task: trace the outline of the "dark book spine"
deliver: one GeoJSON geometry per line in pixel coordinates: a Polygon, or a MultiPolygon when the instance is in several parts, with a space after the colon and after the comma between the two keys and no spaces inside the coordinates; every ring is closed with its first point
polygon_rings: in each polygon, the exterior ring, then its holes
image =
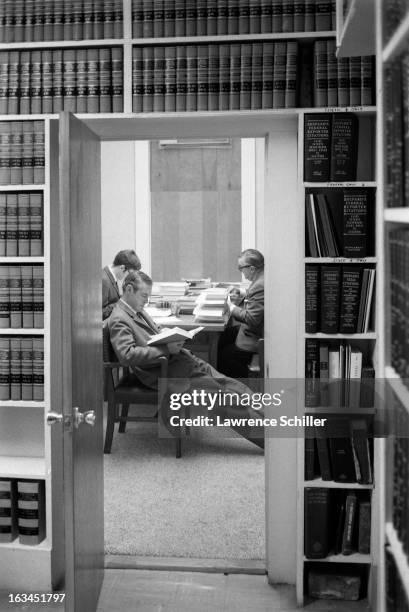
{"type": "Polygon", "coordinates": [[[24,9],[25,14],[24,37],[24,42],[30,42],[34,40],[34,23],[35,19],[34,14],[34,8],[35,0],[25,0],[24,9]]]}
{"type": "Polygon", "coordinates": [[[64,0],[54,0],[54,12],[53,31],[53,35],[52,39],[56,41],[64,40],[64,0]]]}
{"type": "Polygon", "coordinates": [[[229,110],[238,110],[240,107],[240,98],[241,76],[241,49],[240,45],[236,44],[232,44],[230,47],[230,95],[229,110]]]}
{"type": "Polygon", "coordinates": [[[343,249],[344,257],[367,257],[368,210],[368,195],[366,191],[362,189],[345,189],[344,194],[343,219],[343,249]]]}
{"type": "Polygon", "coordinates": [[[43,203],[41,194],[31,193],[30,194],[30,256],[41,256],[43,253],[43,203]]]}
{"type": "Polygon", "coordinates": [[[164,110],[167,112],[172,112],[176,110],[176,90],[177,86],[176,75],[177,77],[176,68],[176,49],[173,45],[165,48],[164,67],[164,110]]]}
{"type": "Polygon", "coordinates": [[[360,501],[358,506],[359,514],[358,542],[358,552],[361,554],[370,554],[371,524],[371,503],[368,501],[360,501]]]}
{"type": "Polygon", "coordinates": [[[99,112],[99,56],[97,48],[88,48],[87,51],[87,113],[95,113],[99,112]]]}
{"type": "MultiPolygon", "coordinates": [[[[54,15],[54,8],[53,3],[48,2],[44,2],[43,26],[43,41],[49,41],[53,40],[54,15]]],[[[16,5],[17,7],[17,2],[16,5]]]]}
{"type": "Polygon", "coordinates": [[[215,44],[210,44],[208,47],[208,110],[219,110],[219,47],[215,44]]]}
{"type": "Polygon", "coordinates": [[[2,257],[6,256],[6,226],[7,204],[7,193],[0,193],[0,256],[2,257]]]}
{"type": "Polygon", "coordinates": [[[73,19],[72,28],[72,34],[73,40],[81,40],[83,37],[83,0],[73,0],[72,9],[72,21],[73,19]]]}
{"type": "Polygon", "coordinates": [[[93,25],[93,38],[98,40],[104,38],[104,20],[103,3],[99,0],[93,0],[93,14],[94,18],[93,25]]]}
{"type": "Polygon", "coordinates": [[[326,42],[327,48],[327,106],[337,106],[338,102],[338,68],[337,59],[335,54],[336,50],[336,45],[335,40],[330,40],[326,42]]]}
{"type": "Polygon", "coordinates": [[[373,474],[369,441],[369,437],[370,433],[369,429],[370,425],[362,418],[360,419],[352,419],[351,424],[351,434],[353,451],[356,463],[357,481],[361,484],[372,484],[373,481],[372,472],[373,474]]]}
{"type": "Polygon", "coordinates": [[[239,106],[241,110],[246,109],[250,109],[251,105],[252,68],[252,44],[242,44],[240,53],[241,55],[241,65],[240,88],[240,101],[239,106]]]}
{"type": "Polygon", "coordinates": [[[64,40],[73,40],[73,21],[74,15],[73,4],[73,0],[64,0],[64,18],[63,32],[64,40]]]}
{"type": "Polygon", "coordinates": [[[44,401],[44,338],[33,338],[33,401],[44,401]]]}
{"type": "Polygon", "coordinates": [[[338,106],[342,107],[350,105],[349,90],[350,92],[349,81],[349,62],[348,58],[338,58],[337,63],[337,68],[338,98],[338,106]]]}
{"type": "Polygon", "coordinates": [[[351,440],[348,423],[346,419],[333,419],[329,423],[328,429],[331,436],[329,440],[330,452],[333,477],[335,482],[351,483],[356,482],[356,473],[351,440]]]}
{"type": "Polygon", "coordinates": [[[328,181],[330,176],[330,157],[331,135],[331,119],[330,115],[320,114],[314,115],[305,115],[304,124],[304,181],[323,182],[328,181]]]}
{"type": "Polygon", "coordinates": [[[261,0],[260,5],[260,33],[272,33],[272,4],[271,0],[261,0]]]}
{"type": "Polygon", "coordinates": [[[63,108],[63,54],[62,50],[58,49],[52,51],[53,71],[53,113],[59,113],[63,108]]]}
{"type": "Polygon", "coordinates": [[[357,510],[357,497],[355,493],[349,493],[346,499],[345,522],[342,543],[342,555],[351,555],[354,551],[354,535],[356,518],[357,510]]]}
{"type": "Polygon", "coordinates": [[[10,339],[2,337],[0,340],[0,400],[6,400],[10,399],[10,339]]]}
{"type": "Polygon", "coordinates": [[[305,5],[304,12],[305,10],[304,31],[306,32],[315,31],[315,0],[305,0],[305,5]]]}
{"type": "Polygon", "coordinates": [[[361,104],[365,106],[366,105],[370,105],[373,103],[374,73],[374,60],[373,56],[366,56],[361,58],[361,104]]]}
{"type": "MultiPolygon", "coordinates": [[[[8,82],[9,60],[9,53],[6,51],[2,51],[0,54],[0,114],[7,114],[8,88],[8,82]]],[[[28,87],[29,90],[29,84],[28,87]]]]}
{"type": "Polygon", "coordinates": [[[44,4],[44,0],[35,0],[34,7],[34,13],[33,36],[33,40],[37,42],[44,40],[44,10],[45,8],[44,4]]]}
{"type": "MultiPolygon", "coordinates": [[[[34,126],[32,121],[24,121],[23,124],[22,149],[22,178],[25,185],[34,183],[34,126]]],[[[1,143],[1,136],[0,141],[1,143]]]]}
{"type": "Polygon", "coordinates": [[[219,0],[217,4],[217,34],[219,35],[228,33],[228,0],[219,0]]]}
{"type": "Polygon", "coordinates": [[[10,184],[10,151],[11,129],[11,122],[0,122],[0,185],[6,185],[10,184]]]}
{"type": "Polygon", "coordinates": [[[132,52],[132,109],[135,114],[143,111],[143,96],[144,92],[143,81],[143,64],[142,47],[133,47],[132,52]]]}
{"type": "Polygon", "coordinates": [[[207,45],[199,45],[197,48],[197,110],[199,111],[208,110],[209,73],[209,62],[207,45]]]}
{"type": "Polygon", "coordinates": [[[315,449],[315,441],[314,437],[307,437],[306,435],[304,448],[305,452],[305,458],[304,463],[305,471],[304,476],[305,480],[313,480],[315,477],[316,452],[315,449]]]}
{"type": "Polygon", "coordinates": [[[114,0],[114,38],[122,38],[123,34],[123,0],[114,0]]]}
{"type": "Polygon", "coordinates": [[[304,31],[305,19],[305,0],[294,0],[294,26],[293,31],[297,32],[298,31],[304,31]]]}
{"type": "Polygon", "coordinates": [[[41,113],[42,107],[42,72],[41,51],[33,50],[31,53],[31,65],[30,88],[31,99],[30,100],[30,114],[37,114],[41,113]]]}
{"type": "Polygon", "coordinates": [[[19,114],[19,58],[20,54],[19,51],[10,51],[9,56],[8,85],[8,91],[7,114],[19,114]]]}
{"type": "Polygon", "coordinates": [[[252,62],[251,85],[251,109],[258,109],[262,108],[263,79],[263,43],[252,43],[252,62]]]}
{"type": "Polygon", "coordinates": [[[10,159],[10,163],[11,167],[10,172],[10,183],[16,185],[21,185],[22,183],[22,122],[18,121],[13,121],[11,125],[10,159]]]}
{"type": "Polygon", "coordinates": [[[314,43],[314,107],[326,107],[328,102],[327,59],[327,45],[325,40],[323,41],[319,40],[314,43]]]}
{"type": "Polygon", "coordinates": [[[44,268],[41,266],[33,266],[33,321],[35,329],[44,329],[44,268]]]}
{"type": "Polygon", "coordinates": [[[10,328],[10,271],[8,266],[3,266],[3,264],[0,268],[0,329],[5,329],[10,328]]]}
{"type": "Polygon", "coordinates": [[[6,253],[8,257],[14,257],[18,255],[17,248],[17,229],[18,225],[17,210],[17,194],[13,193],[9,193],[7,196],[7,208],[6,231],[6,253]]]}
{"type": "Polygon", "coordinates": [[[323,481],[331,481],[332,477],[330,457],[328,441],[327,436],[325,430],[323,433],[321,427],[315,428],[318,460],[320,468],[321,477],[323,481]]]}
{"type": "Polygon", "coordinates": [[[186,47],[180,45],[176,47],[176,111],[186,111],[187,84],[187,68],[186,47]]]}
{"type": "Polygon", "coordinates": [[[10,327],[14,329],[19,329],[23,327],[22,318],[22,300],[21,277],[21,268],[18,266],[9,267],[10,272],[9,279],[10,303],[10,327]]]}
{"type": "Polygon", "coordinates": [[[151,47],[143,47],[143,86],[144,90],[143,103],[143,112],[153,112],[154,83],[154,49],[151,47]]]}
{"type": "MultiPolygon", "coordinates": [[[[113,94],[111,80],[111,50],[108,48],[101,48],[99,51],[99,77],[100,81],[99,94],[99,111],[107,113],[112,112],[112,102],[113,94]]],[[[112,75],[113,77],[113,70],[112,75]]]]}
{"type": "Polygon", "coordinates": [[[41,50],[42,72],[41,88],[42,90],[42,113],[53,113],[53,74],[52,67],[53,69],[52,58],[52,50],[41,50]]]}
{"type": "Polygon", "coordinates": [[[305,508],[304,513],[305,518],[304,533],[304,550],[305,556],[309,559],[322,559],[328,556],[329,552],[330,500],[329,493],[329,489],[323,488],[306,488],[304,504],[305,508]]]}
{"type": "Polygon", "coordinates": [[[321,290],[321,319],[320,332],[329,334],[338,333],[339,323],[340,298],[341,288],[341,266],[337,265],[333,266],[328,266],[322,265],[321,270],[320,284],[321,290]]]}
{"type": "Polygon", "coordinates": [[[17,236],[18,242],[18,256],[29,256],[30,254],[29,236],[30,228],[30,222],[29,193],[19,193],[17,197],[18,209],[17,207],[18,223],[18,232],[17,236]]]}
{"type": "Polygon", "coordinates": [[[350,100],[349,101],[350,105],[361,105],[361,57],[350,57],[349,60],[349,96],[350,100]]]}
{"type": "Polygon", "coordinates": [[[285,105],[286,72],[287,57],[287,47],[285,42],[274,43],[274,65],[273,69],[274,73],[273,80],[273,108],[283,108],[285,105]]]}
{"type": "Polygon", "coordinates": [[[295,4],[294,0],[283,0],[282,5],[282,32],[294,32],[294,12],[295,4]]]}
{"type": "Polygon", "coordinates": [[[143,0],[144,21],[143,22],[143,38],[153,38],[153,30],[154,8],[154,4],[153,0],[143,0]]]}
{"type": "Polygon", "coordinates": [[[305,265],[305,329],[306,333],[318,333],[319,309],[319,265],[305,265]]]}
{"type": "Polygon", "coordinates": [[[76,49],[63,49],[63,100],[64,110],[72,112],[76,112],[76,49]]]}
{"type": "Polygon", "coordinates": [[[206,35],[217,35],[217,10],[218,0],[207,0],[207,14],[206,35]]]}
{"type": "Polygon", "coordinates": [[[238,34],[245,34],[249,33],[249,0],[241,0],[239,4],[238,30],[238,34]]]}
{"type": "Polygon", "coordinates": [[[272,10],[272,32],[283,32],[283,0],[271,0],[272,10]]]}
{"type": "Polygon", "coordinates": [[[166,0],[155,0],[154,4],[153,29],[153,34],[155,38],[160,38],[164,36],[164,20],[165,18],[164,7],[166,0]]]}
{"type": "Polygon", "coordinates": [[[171,37],[175,36],[175,0],[166,0],[164,8],[164,37],[171,37]]]}
{"type": "Polygon", "coordinates": [[[292,108],[296,107],[297,81],[298,48],[297,42],[286,42],[287,49],[286,52],[286,65],[285,88],[285,108],[292,108]]]}
{"type": "Polygon", "coordinates": [[[165,60],[165,47],[154,47],[154,77],[153,112],[163,112],[165,108],[165,60]]]}
{"type": "Polygon", "coordinates": [[[262,88],[262,108],[273,108],[273,85],[274,63],[274,43],[267,42],[262,44],[263,46],[263,69],[262,67],[263,74],[262,79],[263,83],[262,88]]]}
{"type": "Polygon", "coordinates": [[[83,38],[87,40],[89,39],[93,39],[94,27],[94,4],[93,0],[83,0],[83,38]]]}
{"type": "Polygon", "coordinates": [[[112,74],[111,72],[112,86],[112,112],[116,113],[123,112],[123,52],[121,47],[111,48],[111,66],[112,74]]]}
{"type": "Polygon", "coordinates": [[[239,34],[239,6],[236,0],[228,0],[228,34],[239,34]]]}
{"type": "Polygon", "coordinates": [[[315,31],[331,31],[331,2],[327,0],[316,0],[315,5],[315,31]]]}
{"type": "Polygon", "coordinates": [[[261,4],[260,0],[249,0],[249,29],[250,33],[260,33],[261,29],[261,4]]]}
{"type": "Polygon", "coordinates": [[[197,0],[196,5],[196,36],[203,36],[207,34],[207,0],[197,0]]]}
{"type": "Polygon", "coordinates": [[[21,291],[22,299],[21,297],[22,305],[22,327],[32,329],[34,326],[33,297],[33,275],[32,266],[21,266],[21,291]]]}
{"type": "Polygon", "coordinates": [[[340,333],[347,334],[356,333],[357,331],[358,314],[360,297],[362,270],[359,266],[347,266],[343,265],[342,270],[341,306],[340,313],[340,324],[339,329],[340,333]]]}
{"type": "Polygon", "coordinates": [[[76,65],[77,69],[76,77],[77,75],[77,94],[76,105],[78,113],[83,113],[87,112],[87,100],[88,92],[87,85],[88,81],[87,72],[87,49],[78,49],[76,52],[76,57],[77,61],[76,65]]]}
{"type": "Polygon", "coordinates": [[[358,152],[358,138],[359,126],[358,119],[353,113],[340,113],[334,115],[332,121],[331,165],[331,180],[336,182],[356,180],[358,152]]]}
{"type": "Polygon", "coordinates": [[[318,340],[312,339],[306,339],[305,358],[305,407],[318,407],[320,402],[319,383],[319,344],[318,340]]]}
{"type": "Polygon", "coordinates": [[[181,37],[185,36],[186,28],[186,13],[185,0],[175,0],[175,37],[181,37]]]}
{"type": "Polygon", "coordinates": [[[229,110],[230,90],[230,45],[220,45],[219,48],[219,110],[229,110]]]}
{"type": "Polygon", "coordinates": [[[10,399],[16,401],[21,400],[21,342],[20,338],[11,338],[10,341],[10,399]]]}

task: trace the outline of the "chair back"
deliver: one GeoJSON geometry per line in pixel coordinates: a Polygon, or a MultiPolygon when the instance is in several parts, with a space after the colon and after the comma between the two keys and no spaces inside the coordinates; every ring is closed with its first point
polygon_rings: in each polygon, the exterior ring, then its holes
{"type": "Polygon", "coordinates": [[[110,338],[110,334],[108,324],[104,321],[103,328],[103,359],[104,363],[118,362],[116,355],[111,343],[110,338]]]}

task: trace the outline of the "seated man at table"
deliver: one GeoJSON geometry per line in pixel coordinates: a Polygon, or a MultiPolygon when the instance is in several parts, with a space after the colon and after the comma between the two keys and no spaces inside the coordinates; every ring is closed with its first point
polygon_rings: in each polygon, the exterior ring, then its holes
{"type": "Polygon", "coordinates": [[[238,268],[242,273],[246,280],[251,281],[243,301],[240,297],[231,294],[228,303],[230,314],[229,325],[219,338],[218,357],[218,370],[228,376],[238,378],[248,378],[248,366],[251,361],[253,354],[257,352],[257,341],[264,336],[264,257],[260,252],[254,249],[246,249],[240,255],[238,261],[238,268]]]}
{"type": "MultiPolygon", "coordinates": [[[[183,342],[174,342],[154,347],[147,345],[147,341],[158,332],[158,328],[148,314],[143,310],[151,295],[152,281],[144,272],[128,273],[123,283],[123,294],[108,320],[111,343],[120,364],[129,368],[135,377],[147,387],[157,390],[160,371],[159,357],[164,356],[169,357],[168,370],[169,392],[188,392],[194,389],[203,389],[210,392],[233,393],[251,395],[251,390],[236,380],[225,377],[207,363],[183,348],[183,342]]],[[[254,432],[244,425],[235,427],[236,431],[260,447],[264,448],[263,430],[259,429],[257,437],[252,436],[254,432]]],[[[233,412],[229,411],[229,416],[258,418],[262,415],[248,407],[239,406],[233,406],[233,412]]],[[[218,414],[224,416],[221,412],[222,408],[218,405],[218,414]]]]}
{"type": "Polygon", "coordinates": [[[111,313],[116,303],[120,298],[122,291],[121,287],[123,279],[129,271],[138,271],[141,267],[141,263],[139,258],[136,254],[134,250],[121,250],[115,257],[112,265],[105,266],[102,272],[102,308],[103,320],[107,319],[111,313]]]}

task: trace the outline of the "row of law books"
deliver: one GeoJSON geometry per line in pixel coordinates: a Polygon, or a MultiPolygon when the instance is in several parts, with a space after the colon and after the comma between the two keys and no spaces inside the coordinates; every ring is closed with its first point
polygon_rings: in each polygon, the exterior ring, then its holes
{"type": "Polygon", "coordinates": [[[390,321],[391,349],[391,364],[396,371],[401,377],[403,383],[409,388],[409,331],[407,323],[409,318],[409,229],[394,229],[389,232],[390,278],[389,292],[390,296],[390,311],[391,317],[390,321]]]}
{"type": "Polygon", "coordinates": [[[45,480],[29,480],[0,478],[0,543],[10,543],[18,538],[20,544],[29,545],[36,545],[45,539],[45,517],[46,513],[45,504],[45,480]]]}
{"type": "Polygon", "coordinates": [[[132,0],[132,30],[134,38],[180,37],[187,36],[207,36],[229,34],[249,34],[284,32],[328,31],[335,29],[335,1],[319,0],[132,0]]]}
{"type": "Polygon", "coordinates": [[[204,290],[198,297],[196,301],[196,306],[193,311],[195,317],[195,321],[201,322],[225,322],[225,317],[227,304],[228,290],[227,288],[217,288],[215,287],[204,290]]]}
{"type": "Polygon", "coordinates": [[[386,612],[409,612],[409,598],[394,556],[391,551],[389,546],[385,546],[385,553],[386,579],[386,612]]]}
{"type": "Polygon", "coordinates": [[[409,531],[408,527],[409,523],[409,415],[406,408],[393,393],[393,408],[394,430],[397,434],[393,437],[392,466],[392,521],[398,538],[402,545],[402,549],[409,564],[409,531]]]}
{"type": "MultiPolygon", "coordinates": [[[[45,142],[44,121],[0,121],[0,185],[43,184],[45,180],[45,142]]],[[[4,106],[0,110],[0,114],[4,114],[4,106]]]]}
{"type": "Polygon", "coordinates": [[[385,145],[386,149],[385,180],[386,207],[409,207],[409,120],[407,112],[409,101],[409,54],[407,49],[402,55],[394,60],[385,70],[384,82],[385,116],[385,145]]]}
{"type": "Polygon", "coordinates": [[[33,328],[44,329],[44,270],[43,266],[6,266],[0,265],[0,329],[15,328],[33,328]]]}
{"type": "Polygon", "coordinates": [[[312,339],[306,339],[305,352],[305,407],[330,407],[369,408],[374,406],[374,382],[375,374],[373,366],[365,363],[365,356],[360,348],[341,342],[329,343],[312,339]]]}
{"type": "Polygon", "coordinates": [[[0,43],[27,42],[35,42],[57,40],[108,39],[122,37],[123,27],[123,0],[47,0],[42,2],[38,0],[6,0],[0,3],[0,43]]]}
{"type": "Polygon", "coordinates": [[[0,256],[12,257],[21,256],[41,256],[43,253],[43,195],[40,193],[34,193],[23,192],[19,193],[0,193],[0,256]]]}
{"type": "Polygon", "coordinates": [[[265,43],[219,44],[158,47],[133,47],[133,112],[231,110],[296,107],[297,63],[298,43],[294,42],[265,43]]]}
{"type": "Polygon", "coordinates": [[[0,400],[5,400],[44,401],[44,339],[41,337],[14,337],[0,337],[0,400]]]}
{"type": "Polygon", "coordinates": [[[306,114],[304,118],[304,182],[336,182],[355,181],[357,177],[359,122],[357,116],[351,113],[306,114]]]}
{"type": "Polygon", "coordinates": [[[373,484],[373,454],[370,424],[366,419],[354,417],[353,419],[329,416],[324,427],[315,427],[313,431],[307,429],[305,440],[305,480],[313,480],[318,477],[325,481],[332,481],[346,483],[373,484]]]}
{"type": "Polygon", "coordinates": [[[331,264],[327,265],[307,264],[305,268],[305,333],[316,333],[320,332],[328,334],[342,333],[347,334],[364,333],[369,332],[374,301],[375,269],[353,264],[345,265],[331,264]]]}
{"type": "Polygon", "coordinates": [[[363,258],[373,254],[373,245],[372,241],[374,216],[373,193],[370,189],[360,188],[349,188],[345,189],[332,189],[325,192],[313,192],[308,190],[306,194],[306,236],[306,255],[313,257],[330,257],[363,258]]]}
{"type": "Polygon", "coordinates": [[[356,492],[352,490],[337,490],[319,487],[313,488],[307,487],[304,492],[304,519],[305,523],[304,538],[304,552],[307,559],[324,559],[330,555],[350,555],[357,552],[364,554],[370,554],[371,502],[369,494],[363,491],[356,492]]]}
{"type": "Polygon", "coordinates": [[[374,90],[375,61],[373,56],[336,58],[336,44],[334,39],[314,41],[314,106],[318,107],[347,106],[361,106],[373,104],[375,99],[374,90]]]}
{"type": "Polygon", "coordinates": [[[62,110],[74,112],[121,112],[123,108],[123,56],[121,48],[66,49],[18,51],[0,51],[0,114],[23,114],[56,113],[62,110]]]}

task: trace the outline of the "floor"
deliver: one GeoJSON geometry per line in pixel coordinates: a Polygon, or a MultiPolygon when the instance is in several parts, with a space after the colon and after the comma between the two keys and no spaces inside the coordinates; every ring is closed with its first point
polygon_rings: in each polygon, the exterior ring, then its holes
{"type": "MultiPolygon", "coordinates": [[[[254,575],[167,571],[108,569],[105,573],[105,577],[97,612],[282,612],[299,612],[296,606],[294,588],[286,585],[269,586],[265,576],[254,575]]],[[[308,604],[303,608],[308,612],[371,612],[366,602],[334,602],[322,600],[308,604]]],[[[38,612],[44,610],[48,612],[64,612],[64,607],[51,604],[8,604],[8,593],[0,590],[0,612],[38,612]]]]}

